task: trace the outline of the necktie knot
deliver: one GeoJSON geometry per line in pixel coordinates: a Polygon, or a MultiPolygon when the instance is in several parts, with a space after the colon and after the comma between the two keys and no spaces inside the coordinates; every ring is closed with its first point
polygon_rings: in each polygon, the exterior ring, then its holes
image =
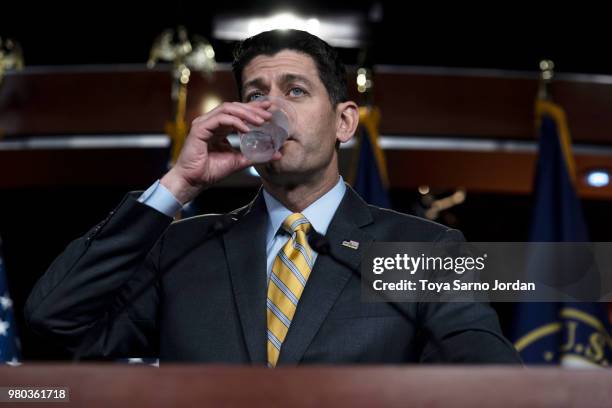
{"type": "Polygon", "coordinates": [[[306,235],[310,231],[311,225],[304,215],[300,213],[295,213],[288,216],[284,221],[282,227],[287,233],[292,234],[298,231],[303,231],[306,235]]]}

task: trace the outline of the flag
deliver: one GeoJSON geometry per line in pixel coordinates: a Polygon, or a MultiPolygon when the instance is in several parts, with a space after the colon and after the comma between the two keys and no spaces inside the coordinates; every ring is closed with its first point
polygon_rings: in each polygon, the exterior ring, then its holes
{"type": "MultiPolygon", "coordinates": [[[[610,363],[612,344],[610,336],[610,327],[605,303],[532,303],[520,303],[515,311],[514,337],[516,347],[526,364],[559,364],[567,366],[608,366],[610,363]]],[[[560,106],[546,100],[537,100],[536,105],[536,117],[539,140],[539,153],[537,161],[534,189],[534,203],[530,238],[531,242],[589,242],[587,228],[575,186],[575,169],[571,148],[571,140],[565,113],[560,106]]]]}
{"type": "Polygon", "coordinates": [[[386,163],[384,154],[378,143],[378,128],[380,120],[380,112],[377,108],[369,107],[362,107],[359,109],[360,125],[358,147],[356,150],[357,160],[353,160],[353,175],[351,178],[353,187],[356,191],[364,200],[370,204],[386,208],[390,208],[390,201],[388,193],[388,179],[386,163]]]}
{"type": "Polygon", "coordinates": [[[2,256],[2,243],[0,238],[0,362],[5,363],[14,364],[18,362],[19,358],[19,345],[17,337],[12,301],[9,295],[7,281],[6,272],[2,256]]]}

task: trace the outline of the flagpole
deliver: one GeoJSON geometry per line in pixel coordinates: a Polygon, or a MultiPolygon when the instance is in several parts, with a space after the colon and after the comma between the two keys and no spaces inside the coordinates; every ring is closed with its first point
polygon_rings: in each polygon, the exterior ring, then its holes
{"type": "Polygon", "coordinates": [[[181,150],[188,131],[186,119],[187,99],[187,89],[192,70],[201,72],[208,75],[213,73],[216,65],[214,50],[208,41],[201,37],[194,37],[191,41],[185,27],[180,26],[175,30],[166,30],[159,35],[152,46],[147,66],[152,69],[158,61],[167,61],[173,63],[172,75],[173,79],[171,96],[173,103],[173,118],[166,123],[165,130],[172,142],[170,165],[175,163],[181,150]]]}
{"type": "MultiPolygon", "coordinates": [[[[24,63],[22,50],[20,44],[9,38],[3,40],[0,36],[0,86],[2,86],[4,74],[12,70],[18,71],[23,69],[24,63]]],[[[4,132],[0,128],[0,139],[4,136],[4,132]]]]}
{"type": "Polygon", "coordinates": [[[552,100],[551,90],[551,86],[554,75],[554,69],[555,65],[552,60],[543,60],[539,62],[540,72],[540,79],[538,89],[538,100],[545,100],[549,101],[552,100]]]}

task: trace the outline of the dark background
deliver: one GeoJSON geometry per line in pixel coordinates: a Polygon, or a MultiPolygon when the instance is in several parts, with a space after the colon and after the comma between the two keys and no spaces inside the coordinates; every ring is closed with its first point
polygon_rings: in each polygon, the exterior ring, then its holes
{"type": "MultiPolygon", "coordinates": [[[[382,8],[382,21],[371,28],[376,33],[371,38],[376,44],[372,61],[383,64],[419,65],[537,70],[539,59],[548,58],[555,60],[559,72],[612,73],[612,57],[609,51],[609,42],[612,34],[603,4],[596,6],[583,2],[537,4],[533,1],[529,5],[510,2],[497,2],[476,6],[397,1],[330,1],[314,0],[295,2],[263,0],[255,1],[238,0],[223,2],[191,1],[162,1],[157,2],[109,0],[85,2],[67,2],[3,1],[0,12],[0,35],[15,38],[24,46],[26,63],[30,65],[104,64],[111,63],[144,63],[147,59],[151,43],[162,30],[182,24],[192,33],[202,35],[212,41],[219,61],[230,62],[232,44],[211,39],[212,18],[220,13],[267,14],[280,10],[287,10],[306,15],[324,15],[354,11],[367,16],[376,3],[382,8]]],[[[345,50],[346,63],[356,63],[358,52],[345,50]]]]}

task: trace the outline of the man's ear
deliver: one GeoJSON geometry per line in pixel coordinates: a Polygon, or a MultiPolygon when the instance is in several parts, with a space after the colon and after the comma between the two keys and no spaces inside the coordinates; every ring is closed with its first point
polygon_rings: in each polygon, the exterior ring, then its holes
{"type": "Polygon", "coordinates": [[[336,138],[338,142],[344,143],[350,140],[355,133],[359,122],[359,113],[357,104],[352,101],[346,101],[348,102],[339,103],[336,108],[337,116],[336,138]]]}

